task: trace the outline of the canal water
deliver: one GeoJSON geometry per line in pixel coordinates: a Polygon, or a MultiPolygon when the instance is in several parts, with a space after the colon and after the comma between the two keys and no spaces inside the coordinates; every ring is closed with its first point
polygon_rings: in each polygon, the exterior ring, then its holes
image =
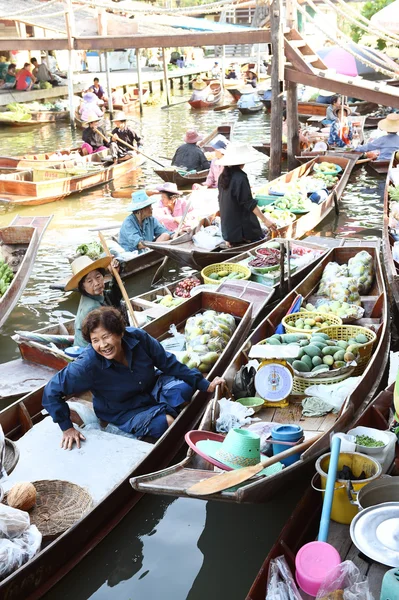
{"type": "MultiPolygon", "coordinates": [[[[145,598],[171,600],[212,600],[218,598],[240,600],[244,598],[264,558],[301,495],[303,486],[287,482],[286,487],[274,501],[258,506],[235,505],[151,496],[145,496],[117,528],[59,584],[46,595],[46,599],[140,600],[145,598]]],[[[77,311],[78,297],[73,294],[65,295],[49,288],[51,283],[65,280],[71,274],[67,256],[74,253],[77,245],[97,237],[88,229],[116,221],[121,222],[127,215],[128,199],[117,199],[110,196],[113,189],[150,187],[161,182],[153,171],[154,163],[147,161],[134,181],[131,175],[117,182],[63,201],[19,210],[22,215],[53,215],[52,221],[44,236],[31,278],[22,297],[0,332],[0,363],[18,357],[17,347],[10,338],[17,329],[32,330],[73,316],[77,311]]],[[[134,119],[144,138],[145,153],[166,164],[164,157],[172,157],[176,147],[181,143],[186,129],[195,128],[206,134],[216,126],[227,122],[233,124],[233,139],[253,142],[269,140],[269,120],[266,114],[243,116],[236,111],[194,112],[185,104],[164,110],[157,106],[145,107],[145,115],[134,119]]],[[[314,232],[323,236],[358,237],[373,239],[381,236],[384,179],[374,179],[362,168],[353,174],[342,199],[339,216],[333,215],[314,232]]],[[[37,129],[11,130],[2,129],[0,133],[0,155],[11,155],[68,147],[79,142],[80,131],[72,132],[68,125],[47,125],[37,129]]],[[[148,290],[154,270],[149,270],[126,283],[130,296],[148,290]]],[[[267,181],[267,166],[261,161],[245,167],[252,185],[257,187],[267,181]]],[[[8,224],[16,213],[0,207],[0,227],[8,224]]],[[[173,264],[168,275],[174,279],[181,271],[173,264]]]]}

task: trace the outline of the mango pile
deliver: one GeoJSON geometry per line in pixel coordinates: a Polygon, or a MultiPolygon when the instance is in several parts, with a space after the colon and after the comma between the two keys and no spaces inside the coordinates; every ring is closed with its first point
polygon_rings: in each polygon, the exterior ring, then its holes
{"type": "Polygon", "coordinates": [[[4,296],[8,289],[14,277],[13,271],[11,269],[8,264],[6,264],[4,260],[0,258],[0,297],[4,296]]]}
{"type": "Polygon", "coordinates": [[[287,360],[300,377],[300,373],[313,373],[317,374],[342,368],[359,357],[359,347],[369,341],[364,334],[358,334],[357,336],[346,341],[342,340],[333,340],[326,334],[322,332],[312,333],[311,337],[305,334],[275,334],[262,342],[271,345],[281,345],[298,344],[299,348],[298,357],[294,359],[289,358],[287,360]]]}
{"type": "Polygon", "coordinates": [[[222,281],[233,279],[237,280],[245,278],[245,274],[238,271],[233,271],[229,272],[228,270],[221,270],[223,271],[215,272],[211,272],[207,277],[211,279],[220,282],[224,282],[222,281]]]}
{"type": "Polygon", "coordinates": [[[286,325],[299,330],[312,332],[311,331],[321,330],[321,328],[329,326],[333,324],[329,318],[328,312],[324,315],[312,315],[305,311],[303,314],[303,318],[289,320],[288,318],[286,321],[286,325]]]}
{"type": "Polygon", "coordinates": [[[345,302],[335,301],[331,302],[326,302],[317,307],[310,303],[307,303],[304,308],[301,308],[299,312],[310,312],[317,311],[317,312],[334,314],[341,318],[351,318],[355,319],[358,318],[359,310],[359,306],[345,302]]]}

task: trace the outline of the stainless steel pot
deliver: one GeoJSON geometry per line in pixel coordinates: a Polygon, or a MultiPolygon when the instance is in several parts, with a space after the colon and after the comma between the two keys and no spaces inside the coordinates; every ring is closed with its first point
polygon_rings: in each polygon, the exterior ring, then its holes
{"type": "Polygon", "coordinates": [[[393,477],[386,475],[384,475],[378,479],[373,481],[366,485],[357,492],[352,487],[350,481],[347,489],[350,502],[354,505],[358,505],[359,511],[369,507],[388,502],[399,502],[399,477],[393,477]]]}

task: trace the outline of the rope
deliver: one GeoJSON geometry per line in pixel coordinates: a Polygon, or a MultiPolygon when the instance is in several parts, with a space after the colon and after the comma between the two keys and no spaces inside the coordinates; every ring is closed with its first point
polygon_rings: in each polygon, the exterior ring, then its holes
{"type": "Polygon", "coordinates": [[[38,11],[40,12],[43,8],[46,8],[51,5],[55,3],[59,3],[60,0],[49,0],[45,5],[35,4],[37,5],[31,7],[27,9],[24,9],[19,11],[13,15],[8,14],[6,15],[0,15],[0,19],[2,19],[13,20],[15,16],[23,15],[23,14],[31,12],[38,11]]]}
{"type": "MultiPolygon", "coordinates": [[[[377,66],[376,64],[366,60],[365,58],[357,53],[346,43],[341,40],[339,40],[329,33],[324,30],[319,23],[318,23],[307,13],[305,9],[296,2],[296,7],[299,12],[303,15],[305,19],[310,20],[314,26],[320,30],[325,36],[339,46],[343,45],[346,50],[361,62],[367,66],[384,74],[390,78],[398,79],[399,75],[398,74],[383,68],[377,66]]],[[[317,7],[313,3],[311,0],[307,0],[308,4],[312,7],[316,14],[318,13],[317,7]]]]}
{"type": "Polygon", "coordinates": [[[344,17],[348,17],[348,13],[352,12],[355,17],[364,23],[363,27],[356,21],[355,24],[366,31],[370,30],[374,30],[378,34],[380,38],[393,43],[397,43],[399,40],[399,36],[393,33],[387,32],[387,31],[372,23],[365,17],[361,14],[354,11],[351,6],[342,0],[336,0],[338,4],[342,5],[345,9],[344,17]]]}
{"type": "Polygon", "coordinates": [[[218,2],[183,8],[182,7],[174,9],[170,8],[144,8],[137,7],[131,9],[127,8],[121,9],[107,3],[102,3],[92,0],[73,0],[80,4],[87,5],[96,8],[102,8],[109,9],[116,13],[123,14],[131,14],[133,15],[138,13],[151,14],[168,14],[172,15],[181,14],[196,14],[200,12],[202,14],[209,14],[213,12],[220,12],[218,8],[235,8],[240,7],[239,0],[236,2],[232,2],[232,0],[219,0],[218,2]]]}

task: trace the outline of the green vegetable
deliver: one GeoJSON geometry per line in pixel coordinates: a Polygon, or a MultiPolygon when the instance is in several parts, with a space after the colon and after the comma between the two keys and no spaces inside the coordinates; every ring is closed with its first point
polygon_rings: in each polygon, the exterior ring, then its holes
{"type": "Polygon", "coordinates": [[[361,445],[367,447],[384,447],[386,444],[383,442],[366,435],[359,435],[357,436],[356,437],[356,444],[361,445]]]}
{"type": "Polygon", "coordinates": [[[92,241],[87,244],[82,244],[76,248],[76,253],[82,255],[86,255],[93,260],[97,260],[101,255],[103,253],[103,249],[100,243],[96,241],[92,241]]]}

